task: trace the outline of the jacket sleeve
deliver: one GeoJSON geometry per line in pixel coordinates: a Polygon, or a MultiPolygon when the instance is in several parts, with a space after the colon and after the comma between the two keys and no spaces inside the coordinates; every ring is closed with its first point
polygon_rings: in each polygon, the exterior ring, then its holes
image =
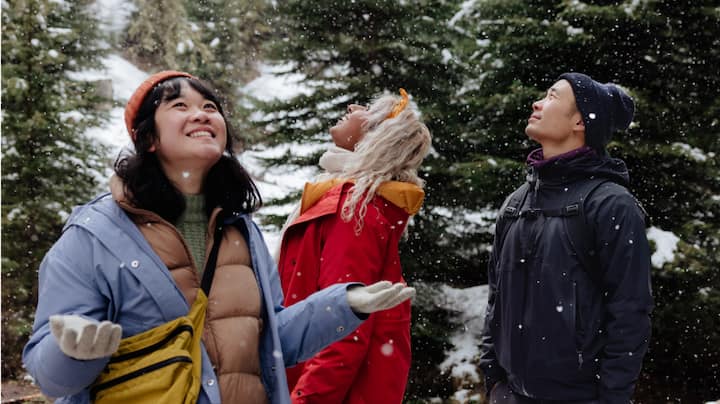
{"type": "Polygon", "coordinates": [[[482,368],[485,378],[485,385],[488,395],[497,382],[505,379],[506,375],[499,363],[495,352],[491,329],[491,322],[494,321],[494,309],[497,290],[497,282],[495,270],[496,258],[496,252],[498,251],[497,238],[497,230],[494,242],[488,265],[488,299],[485,316],[483,331],[480,343],[480,367],[482,368]]]}
{"type": "Polygon", "coordinates": [[[599,391],[603,402],[625,404],[630,402],[648,345],[651,331],[650,314],[653,304],[650,280],[650,250],[646,235],[644,216],[631,194],[625,192],[620,194],[611,195],[598,203],[595,218],[596,238],[598,245],[598,253],[602,270],[602,284],[606,316],[605,328],[607,340],[600,360],[599,383],[599,391]]]}
{"type": "MultiPolygon", "coordinates": [[[[381,273],[390,237],[389,231],[372,209],[368,209],[365,222],[360,234],[355,234],[355,220],[346,223],[336,216],[323,223],[322,235],[324,243],[321,253],[321,261],[317,289],[323,289],[331,285],[342,282],[358,282],[368,285],[381,280],[381,273]]],[[[305,363],[304,369],[291,395],[294,403],[342,403],[364,364],[374,329],[374,315],[370,315],[368,320],[350,335],[324,349],[305,363]]]]}
{"type": "Polygon", "coordinates": [[[55,314],[75,314],[100,321],[107,319],[108,302],[97,282],[92,259],[93,255],[93,240],[87,232],[71,226],[61,237],[45,256],[40,266],[39,277],[38,303],[31,337],[23,352],[24,365],[44,394],[53,397],[61,397],[75,394],[80,392],[92,383],[105,366],[109,358],[102,358],[94,360],[77,360],[66,355],[61,351],[55,337],[50,333],[49,316],[55,314]]]}

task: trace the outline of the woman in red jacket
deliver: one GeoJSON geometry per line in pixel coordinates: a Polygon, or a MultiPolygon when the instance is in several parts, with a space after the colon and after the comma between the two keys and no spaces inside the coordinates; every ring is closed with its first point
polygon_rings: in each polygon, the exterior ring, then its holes
{"type": "MultiPolygon", "coordinates": [[[[283,235],[278,266],[287,305],[291,305],[328,286],[340,282],[361,282],[369,285],[378,281],[403,282],[398,246],[410,217],[420,210],[424,196],[423,183],[416,172],[430,148],[431,137],[427,128],[408,106],[408,95],[401,89],[401,97],[388,95],[379,97],[368,107],[352,104],[348,106],[346,114],[330,131],[334,144],[319,161],[325,172],[318,177],[323,181],[306,184],[300,207],[289,219],[283,235]]],[[[401,403],[408,377],[411,356],[410,337],[411,307],[408,301],[391,309],[371,314],[367,321],[346,338],[331,345],[306,362],[288,370],[288,381],[293,403],[401,403]]]]}

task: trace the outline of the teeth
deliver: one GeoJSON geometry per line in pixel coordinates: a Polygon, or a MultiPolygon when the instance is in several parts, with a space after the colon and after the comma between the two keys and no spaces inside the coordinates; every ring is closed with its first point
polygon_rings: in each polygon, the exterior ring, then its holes
{"type": "Polygon", "coordinates": [[[190,134],[191,139],[192,138],[205,137],[212,137],[212,135],[210,132],[204,131],[198,131],[190,134]]]}

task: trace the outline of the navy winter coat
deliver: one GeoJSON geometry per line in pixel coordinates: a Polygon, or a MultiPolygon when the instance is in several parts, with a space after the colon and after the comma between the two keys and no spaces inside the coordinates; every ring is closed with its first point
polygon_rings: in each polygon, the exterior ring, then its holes
{"type": "Polygon", "coordinates": [[[644,213],[626,187],[629,177],[623,160],[599,156],[587,148],[538,164],[530,165],[528,179],[530,190],[520,210],[557,208],[565,202],[567,192],[593,177],[613,180],[603,192],[593,192],[583,204],[588,232],[594,232],[593,268],[584,268],[573,249],[563,217],[543,216],[514,218],[506,225],[507,233],[501,246],[497,232],[489,267],[489,296],[485,328],[481,349],[481,366],[485,373],[488,390],[497,381],[506,379],[513,391],[528,397],[545,400],[598,400],[604,403],[629,403],[648,345],[651,329],[649,316],[653,303],[651,295],[649,245],[646,237],[644,213]]]}

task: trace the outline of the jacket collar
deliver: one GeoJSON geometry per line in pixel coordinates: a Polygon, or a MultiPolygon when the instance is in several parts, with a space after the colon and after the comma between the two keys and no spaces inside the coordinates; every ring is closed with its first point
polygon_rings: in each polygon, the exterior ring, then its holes
{"type": "MultiPolygon", "coordinates": [[[[377,194],[403,210],[410,215],[415,215],[421,207],[423,202],[425,193],[421,188],[416,185],[404,182],[394,181],[383,182],[378,188],[377,194]]],[[[301,214],[305,213],[309,208],[313,206],[330,190],[342,184],[355,182],[353,180],[339,179],[337,178],[326,181],[315,183],[306,183],[303,193],[301,204],[301,214]]]]}
{"type": "MultiPolygon", "coordinates": [[[[135,223],[142,224],[152,222],[162,222],[174,226],[174,224],[169,223],[158,214],[149,210],[136,207],[130,200],[128,196],[122,179],[114,174],[110,179],[109,184],[112,197],[120,207],[130,215],[135,223]]],[[[214,228],[218,215],[223,210],[217,206],[213,211],[208,220],[208,234],[214,234],[214,228]]]]}
{"type": "MultiPolygon", "coordinates": [[[[289,226],[313,220],[319,217],[336,213],[341,209],[339,205],[343,194],[350,189],[354,181],[345,179],[334,179],[326,181],[306,184],[301,203],[301,211],[299,216],[289,226]]],[[[424,191],[419,187],[413,184],[402,182],[390,181],[379,185],[376,195],[380,196],[409,215],[413,215],[417,213],[422,205],[424,198],[424,191]]]]}

